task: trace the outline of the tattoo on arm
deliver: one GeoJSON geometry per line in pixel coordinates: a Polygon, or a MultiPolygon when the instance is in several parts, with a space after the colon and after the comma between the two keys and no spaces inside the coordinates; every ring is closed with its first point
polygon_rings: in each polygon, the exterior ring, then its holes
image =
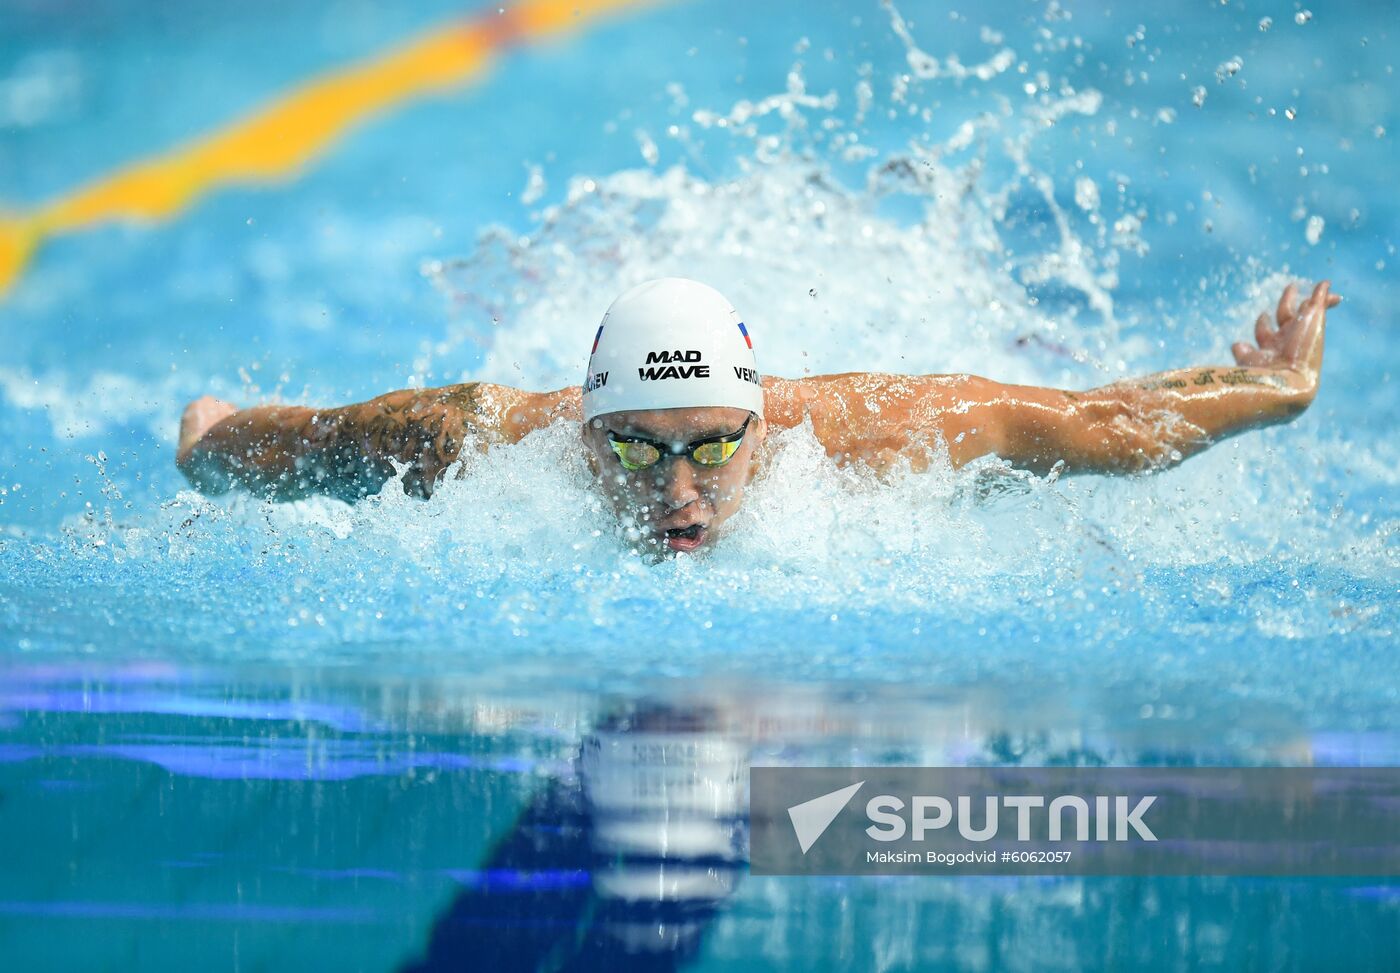
{"type": "Polygon", "coordinates": [[[1136,387],[1144,391],[1173,390],[1220,385],[1231,386],[1247,385],[1280,388],[1287,388],[1287,383],[1281,376],[1238,368],[1203,368],[1188,377],[1182,377],[1182,373],[1172,373],[1136,383],[1136,387]]]}
{"type": "Polygon", "coordinates": [[[1163,378],[1143,383],[1139,383],[1137,387],[1145,391],[1154,391],[1164,389],[1178,389],[1185,388],[1187,383],[1183,380],[1174,378],[1163,378]]]}
{"type": "Polygon", "coordinates": [[[1299,411],[1293,400],[1292,376],[1285,370],[1221,366],[1177,370],[1131,379],[1079,394],[1063,393],[1068,409],[1062,422],[1043,425],[1052,431],[1043,433],[1036,411],[1028,409],[1021,421],[1035,433],[1029,438],[1040,450],[1037,459],[1069,457],[1072,469],[1102,471],[1147,470],[1169,466],[1235,433],[1288,419],[1299,411]],[[1049,447],[1038,446],[1038,439],[1048,440],[1049,447]]]}
{"type": "Polygon", "coordinates": [[[376,493],[395,473],[395,464],[407,467],[403,480],[404,492],[422,498],[430,497],[439,478],[458,458],[465,443],[480,430],[480,406],[476,382],[438,389],[396,391],[362,404],[313,414],[302,428],[300,439],[304,450],[298,458],[298,470],[309,486],[350,500],[376,493]]]}
{"type": "Polygon", "coordinates": [[[1252,373],[1241,367],[1223,372],[1217,372],[1217,378],[1222,384],[1231,385],[1254,385],[1276,387],[1283,387],[1285,383],[1278,376],[1252,373]]]}

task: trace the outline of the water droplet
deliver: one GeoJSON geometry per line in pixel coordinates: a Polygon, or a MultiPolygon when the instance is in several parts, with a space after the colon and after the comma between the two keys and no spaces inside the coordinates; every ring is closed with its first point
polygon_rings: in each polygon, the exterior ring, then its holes
{"type": "Polygon", "coordinates": [[[1082,210],[1089,212],[1098,208],[1100,197],[1098,188],[1094,181],[1088,177],[1080,177],[1075,184],[1075,202],[1082,210]]]}
{"type": "Polygon", "coordinates": [[[1294,17],[1295,23],[1299,25],[1305,24],[1311,20],[1313,16],[1312,11],[1304,9],[1296,13],[1294,17]]]}
{"type": "Polygon", "coordinates": [[[1325,224],[1324,218],[1319,215],[1314,214],[1308,218],[1305,230],[1305,236],[1309,245],[1316,245],[1319,241],[1322,235],[1325,224]]]}
{"type": "Polygon", "coordinates": [[[1192,89],[1191,95],[1193,104],[1199,108],[1203,106],[1206,100],[1207,94],[1207,90],[1202,86],[1197,86],[1192,89]]]}
{"type": "Polygon", "coordinates": [[[815,288],[811,288],[808,292],[809,296],[813,298],[817,298],[817,291],[815,288]]]}
{"type": "Polygon", "coordinates": [[[1243,68],[1243,63],[1242,58],[1236,55],[1218,65],[1215,70],[1215,75],[1218,83],[1222,83],[1229,78],[1237,74],[1243,68]]]}
{"type": "Polygon", "coordinates": [[[1261,18],[1258,24],[1258,29],[1262,32],[1267,32],[1271,27],[1273,23],[1273,18],[1266,16],[1261,18]]]}
{"type": "Polygon", "coordinates": [[[659,160],[659,149],[653,139],[644,130],[638,130],[635,134],[643,159],[651,166],[655,166],[659,160]]]}
{"type": "Polygon", "coordinates": [[[1297,116],[1297,108],[1289,106],[1291,107],[1286,108],[1284,112],[1285,117],[1290,121],[1294,120],[1297,116]]]}

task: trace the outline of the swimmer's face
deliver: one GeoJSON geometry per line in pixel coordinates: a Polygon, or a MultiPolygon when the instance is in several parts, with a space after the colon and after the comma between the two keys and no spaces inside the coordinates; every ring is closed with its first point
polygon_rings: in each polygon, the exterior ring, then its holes
{"type": "Polygon", "coordinates": [[[624,519],[633,521],[658,546],[685,552],[697,550],[711,538],[718,527],[737,510],[757,466],[757,451],[766,434],[766,425],[758,416],[750,420],[740,445],[725,465],[706,468],[687,456],[663,456],[659,462],[640,470],[628,470],[612,447],[609,431],[619,436],[642,438],[683,448],[698,440],[735,433],[751,414],[739,408],[707,407],[614,412],[584,423],[582,435],[589,451],[589,462],[610,501],[624,519]]]}

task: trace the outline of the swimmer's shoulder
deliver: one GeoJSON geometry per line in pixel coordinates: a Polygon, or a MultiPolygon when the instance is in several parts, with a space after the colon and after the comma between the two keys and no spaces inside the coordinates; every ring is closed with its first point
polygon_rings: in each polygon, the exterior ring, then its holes
{"type": "Polygon", "coordinates": [[[490,382],[465,382],[451,385],[422,389],[407,389],[389,393],[361,405],[346,407],[347,411],[362,419],[389,412],[401,414],[404,424],[436,429],[446,423],[469,436],[474,433],[485,443],[496,441],[516,442],[529,433],[562,420],[580,421],[581,415],[580,390],[575,386],[553,391],[535,392],[490,382]]]}
{"type": "Polygon", "coordinates": [[[936,374],[916,375],[881,372],[845,372],[790,379],[769,375],[763,379],[766,418],[777,428],[796,426],[809,416],[817,423],[836,412],[848,421],[858,415],[872,417],[879,415],[894,418],[905,410],[917,406],[920,410],[955,408],[969,401],[981,401],[992,391],[988,380],[970,374],[936,374]]]}
{"type": "Polygon", "coordinates": [[[532,432],[562,421],[580,422],[582,418],[581,390],[575,385],[552,391],[535,392],[497,384],[473,383],[472,399],[477,420],[509,442],[515,442],[532,432]]]}
{"type": "Polygon", "coordinates": [[[780,430],[809,422],[815,438],[838,463],[858,462],[878,471],[898,460],[910,462],[915,470],[925,468],[934,454],[933,447],[940,441],[955,466],[1000,448],[1004,414],[1008,406],[1008,386],[971,374],[914,375],[873,372],[850,372],[791,380],[778,378],[765,381],[765,412],[769,423],[780,430]]]}

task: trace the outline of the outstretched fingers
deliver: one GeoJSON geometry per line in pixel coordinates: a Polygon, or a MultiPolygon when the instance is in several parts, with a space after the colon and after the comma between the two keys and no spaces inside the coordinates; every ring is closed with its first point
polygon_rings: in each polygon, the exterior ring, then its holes
{"type": "Polygon", "coordinates": [[[1232,346],[1232,354],[1239,365],[1249,367],[1296,367],[1302,364],[1315,370],[1320,365],[1322,337],[1326,310],[1337,305],[1342,298],[1330,292],[1330,281],[1324,280],[1317,284],[1300,305],[1298,286],[1291,284],[1284,289],[1271,320],[1269,314],[1262,314],[1256,319],[1254,331],[1255,344],[1241,341],[1232,346]]]}
{"type": "Polygon", "coordinates": [[[1308,302],[1312,307],[1324,309],[1331,306],[1330,281],[1326,280],[1322,280],[1315,287],[1313,292],[1310,296],[1308,302]]]}
{"type": "Polygon", "coordinates": [[[1255,330],[1256,342],[1261,349],[1271,344],[1277,339],[1277,333],[1267,313],[1260,315],[1256,321],[1255,330]]]}
{"type": "Polygon", "coordinates": [[[1246,342],[1235,342],[1231,350],[1238,365],[1249,367],[1267,364],[1268,356],[1256,347],[1246,342]]]}
{"type": "Polygon", "coordinates": [[[1296,317],[1306,328],[1314,323],[1314,320],[1324,313],[1329,304],[1330,290],[1330,282],[1324,279],[1316,285],[1313,290],[1297,309],[1296,317]]]}
{"type": "Polygon", "coordinates": [[[1289,284],[1285,289],[1278,303],[1275,316],[1280,330],[1295,318],[1298,292],[1296,285],[1289,284]]]}
{"type": "Polygon", "coordinates": [[[1322,280],[1316,286],[1311,299],[1315,301],[1321,301],[1324,309],[1329,309],[1338,305],[1342,300],[1341,295],[1331,292],[1331,280],[1322,280]]]}
{"type": "Polygon", "coordinates": [[[1296,323],[1289,331],[1285,345],[1286,355],[1291,366],[1315,373],[1320,368],[1324,336],[1326,309],[1331,306],[1330,281],[1324,280],[1319,282],[1297,312],[1296,323]]]}

